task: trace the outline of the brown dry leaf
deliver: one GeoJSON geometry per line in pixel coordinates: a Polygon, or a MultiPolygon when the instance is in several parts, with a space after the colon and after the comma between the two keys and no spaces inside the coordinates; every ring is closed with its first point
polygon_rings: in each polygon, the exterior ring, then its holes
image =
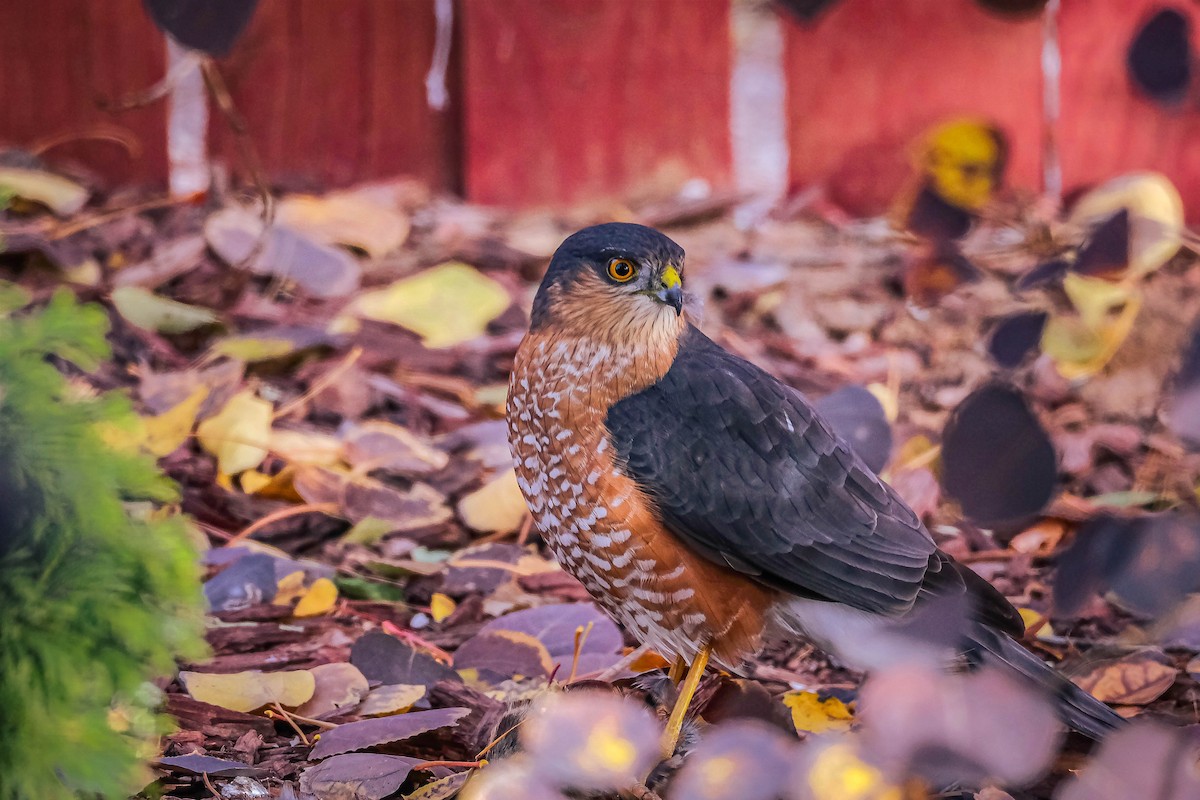
{"type": "Polygon", "coordinates": [[[783,703],[791,710],[793,724],[798,732],[821,733],[832,731],[845,731],[849,729],[854,718],[852,711],[843,701],[833,696],[822,701],[816,693],[807,691],[789,691],[782,696],[783,703]]]}
{"type": "Polygon", "coordinates": [[[309,503],[337,503],[340,508],[339,515],[355,523],[371,517],[392,522],[394,531],[404,532],[443,525],[451,519],[453,513],[445,503],[445,497],[427,484],[416,483],[409,490],[401,490],[364,475],[312,465],[299,465],[294,473],[293,484],[302,498],[309,503]]]}
{"type": "Polygon", "coordinates": [[[1051,518],[1046,518],[1039,521],[1017,534],[1009,543],[1010,548],[1021,553],[1047,553],[1052,552],[1065,533],[1066,527],[1062,520],[1051,518]]]}
{"type": "Polygon", "coordinates": [[[458,513],[463,522],[472,529],[481,532],[497,533],[518,530],[528,512],[525,500],[516,481],[515,470],[511,469],[499,475],[479,489],[463,497],[458,504],[458,513]]]}
{"type": "Polygon", "coordinates": [[[1146,705],[1158,698],[1172,686],[1178,673],[1163,653],[1155,650],[1146,650],[1117,658],[1107,659],[1093,665],[1086,673],[1072,676],[1073,682],[1103,702],[1126,705],[1146,705]]]}
{"type": "Polygon", "coordinates": [[[205,223],[205,236],[210,246],[226,263],[260,274],[291,280],[313,297],[339,297],[349,295],[358,288],[362,272],[355,259],[344,250],[321,243],[287,226],[275,223],[264,237],[262,217],[257,212],[232,206],[212,214],[205,223]]]}
{"type": "Polygon", "coordinates": [[[273,703],[291,707],[299,706],[312,698],[315,690],[315,678],[309,670],[268,672],[250,671],[226,674],[181,672],[179,677],[189,694],[196,700],[240,712],[249,712],[273,703]]]}
{"type": "Polygon", "coordinates": [[[324,614],[333,609],[337,602],[338,596],[338,591],[335,584],[329,578],[318,578],[300,599],[293,611],[293,617],[310,617],[324,614]]]}
{"type": "Polygon", "coordinates": [[[420,335],[427,348],[443,348],[466,342],[483,334],[488,324],[511,305],[511,298],[503,286],[467,264],[456,262],[449,262],[396,282],[385,288],[360,294],[351,304],[342,318],[335,320],[333,329],[338,331],[353,329],[354,325],[347,317],[357,317],[399,325],[420,335]]]}
{"type": "Polygon", "coordinates": [[[422,440],[405,427],[384,421],[372,420],[352,427],[342,435],[347,463],[358,470],[369,472],[378,469],[404,476],[420,477],[442,470],[449,462],[449,457],[446,453],[431,446],[422,440]]]}
{"type": "Polygon", "coordinates": [[[219,471],[226,475],[233,475],[258,466],[268,454],[273,408],[271,403],[258,397],[252,389],[245,389],[234,396],[219,413],[200,423],[197,430],[197,436],[203,448],[217,457],[219,471]]]}
{"type": "Polygon", "coordinates": [[[357,668],[351,664],[342,662],[319,665],[309,670],[314,677],[315,687],[313,696],[296,710],[297,714],[306,717],[319,719],[349,710],[357,705],[369,691],[368,681],[357,668]]]}
{"type": "Polygon", "coordinates": [[[406,215],[351,192],[336,192],[324,196],[296,195],[285,198],[278,205],[276,215],[278,221],[306,234],[318,242],[351,246],[361,249],[373,258],[379,258],[400,247],[409,235],[410,224],[406,215]]]}
{"type": "Polygon", "coordinates": [[[381,716],[406,712],[417,702],[423,698],[427,690],[424,685],[402,684],[394,684],[381,686],[371,691],[361,703],[356,712],[362,716],[381,716]]]}

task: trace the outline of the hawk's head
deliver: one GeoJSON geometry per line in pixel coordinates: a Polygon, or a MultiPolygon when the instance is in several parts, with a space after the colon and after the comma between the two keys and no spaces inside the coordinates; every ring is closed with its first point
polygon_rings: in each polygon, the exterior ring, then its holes
{"type": "Polygon", "coordinates": [[[684,328],[682,279],[684,264],[684,251],[678,244],[652,228],[630,223],[607,223],[586,228],[568,237],[556,251],[534,301],[531,321],[533,330],[560,328],[584,335],[630,339],[679,333],[684,328]]]}

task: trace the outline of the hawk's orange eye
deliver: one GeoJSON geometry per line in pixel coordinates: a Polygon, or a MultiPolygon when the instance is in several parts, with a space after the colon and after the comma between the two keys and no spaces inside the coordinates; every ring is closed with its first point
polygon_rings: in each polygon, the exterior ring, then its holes
{"type": "Polygon", "coordinates": [[[608,265],[608,275],[614,280],[620,283],[625,283],[632,279],[636,273],[636,269],[632,262],[626,259],[621,258],[611,259],[608,265]]]}

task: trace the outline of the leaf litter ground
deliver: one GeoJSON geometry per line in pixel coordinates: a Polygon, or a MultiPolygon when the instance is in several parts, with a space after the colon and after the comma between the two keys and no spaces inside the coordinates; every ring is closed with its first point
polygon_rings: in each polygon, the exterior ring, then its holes
{"type": "MultiPolygon", "coordinates": [[[[439,198],[402,183],[283,201],[276,230],[263,237],[258,213],[238,205],[169,205],[124,213],[129,195],[55,219],[35,212],[9,218],[3,269],[22,301],[41,299],[64,280],[110,307],[116,356],[79,385],[130,391],[144,413],[140,430],[113,432],[113,445],[150,451],[183,489],[183,505],[203,546],[212,658],[185,666],[163,689],[180,729],[163,740],[156,791],[179,797],[451,797],[478,763],[513,751],[511,731],[551,685],[614,690],[663,715],[674,695],[656,654],[638,651],[542,549],[517,492],[501,418],[506,377],[538,276],[561,237],[585,224],[614,216],[640,219],[636,208],[592,208],[561,215],[502,215],[439,198]]],[[[991,581],[1023,611],[1032,646],[1122,713],[1195,724],[1200,644],[1197,569],[1177,553],[1194,552],[1200,460],[1168,417],[1188,393],[1170,390],[1200,311],[1200,270],[1183,254],[1144,280],[1137,319],[1110,358],[1085,381],[1066,381],[1053,348],[1019,325],[1017,346],[989,343],[988,334],[1012,314],[1054,314],[1068,300],[1058,289],[1017,293],[1016,278],[1043,259],[1054,228],[1031,208],[1011,208],[1005,222],[980,225],[961,245],[977,279],[931,292],[912,259],[921,246],[878,220],[833,222],[811,214],[764,222],[750,235],[737,230],[722,198],[697,214],[694,201],[654,205],[655,220],[688,249],[687,286],[702,301],[701,324],[714,338],[824,403],[835,423],[925,519],[943,547],[991,581]],[[1154,525],[1172,527],[1178,547],[1155,547],[1154,525]],[[996,457],[1004,433],[1022,443],[1013,459],[996,457]]],[[[860,679],[800,642],[778,642],[748,668],[748,677],[710,676],[698,696],[704,721],[754,720],[791,737],[854,727],[860,679]]],[[[1071,738],[1064,748],[1038,744],[1019,764],[983,766],[1042,797],[1082,762],[1086,743],[1071,738]]],[[[554,734],[576,711],[559,709],[524,743],[568,765],[580,756],[554,734]]],[[[707,738],[701,748],[749,766],[743,742],[767,735],[757,758],[779,742],[756,728],[707,738]]],[[[609,777],[623,766],[612,743],[638,742],[639,720],[617,717],[611,737],[588,741],[613,758],[587,767],[609,777]]],[[[910,723],[889,742],[911,760],[921,744],[937,747],[938,729],[919,742],[910,723]]],[[[677,775],[679,787],[724,785],[698,761],[677,775]]],[[[998,733],[978,747],[1025,753],[998,733]]],[[[870,691],[906,695],[902,675],[870,691]]],[[[544,776],[527,780],[523,796],[536,796],[544,776]]],[[[833,744],[816,760],[842,758],[833,744]]]]}

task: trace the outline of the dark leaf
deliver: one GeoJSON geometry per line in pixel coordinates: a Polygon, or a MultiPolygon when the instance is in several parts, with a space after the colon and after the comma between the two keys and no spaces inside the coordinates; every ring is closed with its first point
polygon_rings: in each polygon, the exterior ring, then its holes
{"type": "Polygon", "coordinates": [[[953,412],[944,432],[942,485],[945,492],[960,504],[965,515],[975,523],[985,526],[1011,524],[1032,516],[1045,508],[1054,495],[1057,478],[1056,455],[1050,439],[1020,393],[1011,387],[1000,383],[990,383],[974,391],[953,412]]]}
{"type": "Polygon", "coordinates": [[[988,353],[999,366],[1008,369],[1014,369],[1022,364],[1030,354],[1037,350],[1048,315],[1044,311],[1025,311],[1012,314],[999,320],[990,335],[988,343],[988,353]]]}
{"type": "Polygon", "coordinates": [[[419,652],[400,640],[381,632],[370,632],[360,637],[351,648],[350,661],[371,681],[377,681],[385,685],[402,684],[431,686],[440,680],[458,680],[457,672],[430,656],[419,652]]]}
{"type": "Polygon", "coordinates": [[[523,677],[548,677],[554,671],[555,663],[543,644],[531,635],[514,631],[497,630],[481,632],[464,643],[455,653],[455,665],[457,669],[477,669],[482,674],[488,674],[502,678],[523,677]]]}
{"type": "Polygon", "coordinates": [[[1039,264],[1021,276],[1017,281],[1015,287],[1019,291],[1023,291],[1043,285],[1059,283],[1071,267],[1071,262],[1063,258],[1057,258],[1039,264]]]}
{"type": "Polygon", "coordinates": [[[157,27],[185,46],[216,56],[225,56],[248,25],[259,0],[143,0],[145,8],[157,27]]]}
{"type": "Polygon", "coordinates": [[[268,775],[268,770],[238,762],[204,755],[193,754],[183,756],[162,758],[157,761],[159,765],[172,771],[180,771],[195,774],[206,774],[212,777],[234,777],[238,776],[261,777],[268,775]]]}
{"type": "Polygon", "coordinates": [[[905,221],[906,228],[912,233],[936,241],[947,241],[961,239],[969,232],[973,219],[970,212],[946,201],[927,183],[919,191],[913,201],[905,221]]]}
{"type": "Polygon", "coordinates": [[[336,756],[305,770],[300,777],[301,791],[322,800],[379,800],[397,791],[414,767],[420,764],[420,760],[396,756],[372,754],[351,754],[336,756]]]}
{"type": "Polygon", "coordinates": [[[266,554],[256,553],[241,557],[204,584],[204,594],[212,611],[229,611],[241,609],[271,601],[275,597],[276,587],[275,559],[266,554]]]}
{"type": "Polygon", "coordinates": [[[1173,8],[1163,8],[1146,21],[1130,43],[1126,61],[1130,79],[1135,86],[1148,97],[1164,105],[1177,106],[1186,99],[1191,81],[1194,59],[1190,42],[1190,22],[1185,14],[1173,8]]]}
{"type": "Polygon", "coordinates": [[[981,273],[961,252],[954,242],[945,242],[935,248],[933,252],[916,254],[911,257],[905,269],[903,280],[905,294],[917,305],[927,307],[932,306],[960,286],[977,281],[981,273]]]}
{"type": "Polygon", "coordinates": [[[1109,277],[1119,276],[1128,266],[1130,253],[1130,216],[1128,208],[1123,208],[1096,226],[1080,249],[1076,259],[1071,267],[1072,271],[1088,276],[1109,277]]]}
{"type": "Polygon", "coordinates": [[[705,720],[714,724],[732,720],[758,720],[772,725],[776,728],[790,734],[795,730],[786,706],[775,697],[760,682],[742,679],[732,679],[721,682],[702,712],[705,720]]]}
{"type": "Polygon", "coordinates": [[[469,709],[457,708],[439,708],[425,711],[418,711],[343,724],[323,732],[309,756],[314,760],[411,738],[431,731],[452,726],[469,713],[469,709]]]}
{"type": "Polygon", "coordinates": [[[878,473],[885,467],[891,454],[892,442],[892,432],[883,407],[877,398],[868,390],[859,386],[847,386],[821,398],[814,404],[831,425],[836,433],[842,437],[874,472],[878,473]]]}
{"type": "Polygon", "coordinates": [[[476,593],[489,595],[501,585],[514,578],[514,571],[500,567],[474,566],[471,562],[491,562],[503,564],[516,564],[526,551],[517,545],[497,542],[466,548],[457,552],[448,562],[442,591],[451,596],[458,597],[476,593]]]}
{"type": "Polygon", "coordinates": [[[513,631],[530,635],[542,643],[552,658],[568,668],[570,657],[574,654],[576,631],[581,628],[590,629],[581,648],[581,653],[615,653],[623,646],[623,637],[616,625],[592,603],[574,603],[543,606],[507,614],[490,622],[481,629],[480,633],[500,631],[513,631]]]}

